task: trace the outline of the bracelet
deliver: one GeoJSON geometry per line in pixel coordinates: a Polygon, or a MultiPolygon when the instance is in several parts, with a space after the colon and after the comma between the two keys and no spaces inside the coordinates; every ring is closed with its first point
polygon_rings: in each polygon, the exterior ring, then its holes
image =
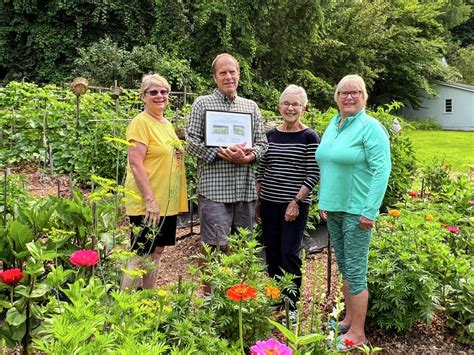
{"type": "Polygon", "coordinates": [[[293,197],[293,201],[297,204],[299,204],[299,203],[301,199],[299,197],[295,197],[294,199],[293,197]]]}

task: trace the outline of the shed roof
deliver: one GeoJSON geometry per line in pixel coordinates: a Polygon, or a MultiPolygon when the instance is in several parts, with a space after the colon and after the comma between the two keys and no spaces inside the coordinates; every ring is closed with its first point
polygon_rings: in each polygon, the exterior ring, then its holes
{"type": "Polygon", "coordinates": [[[467,91],[472,92],[474,92],[474,86],[466,84],[449,82],[436,81],[436,84],[444,86],[451,87],[467,91]]]}

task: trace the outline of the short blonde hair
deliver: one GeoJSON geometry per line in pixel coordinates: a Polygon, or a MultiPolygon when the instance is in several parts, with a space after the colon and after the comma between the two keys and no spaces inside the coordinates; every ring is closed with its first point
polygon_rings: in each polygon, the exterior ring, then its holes
{"type": "Polygon", "coordinates": [[[171,89],[171,88],[167,80],[163,77],[158,74],[148,74],[143,77],[140,90],[140,96],[143,97],[148,89],[153,86],[156,85],[166,88],[170,93],[171,89]]]}
{"type": "Polygon", "coordinates": [[[359,88],[362,92],[362,97],[363,95],[364,102],[367,102],[368,96],[365,83],[362,77],[356,74],[350,74],[352,75],[347,75],[342,78],[337,85],[334,95],[334,99],[337,103],[338,95],[338,94],[345,85],[349,83],[353,84],[359,88]]]}
{"type": "Polygon", "coordinates": [[[223,53],[216,56],[211,65],[211,69],[214,76],[216,74],[215,69],[216,64],[218,60],[224,57],[227,57],[234,61],[238,73],[240,73],[240,67],[239,63],[236,59],[236,58],[231,55],[227,53],[223,53]]]}
{"type": "Polygon", "coordinates": [[[297,94],[300,98],[300,102],[303,106],[307,106],[308,100],[307,95],[305,89],[297,85],[289,84],[281,94],[280,97],[279,101],[280,105],[284,100],[284,97],[291,94],[297,94]]]}

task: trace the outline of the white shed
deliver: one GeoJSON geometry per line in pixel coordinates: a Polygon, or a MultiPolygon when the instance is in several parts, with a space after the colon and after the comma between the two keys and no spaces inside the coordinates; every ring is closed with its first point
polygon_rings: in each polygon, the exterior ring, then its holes
{"type": "Polygon", "coordinates": [[[421,103],[421,107],[415,110],[408,104],[400,110],[401,115],[406,118],[421,119],[433,118],[442,125],[445,130],[453,130],[474,131],[474,86],[456,83],[437,82],[434,88],[438,93],[438,96],[431,96],[425,95],[421,103]]]}

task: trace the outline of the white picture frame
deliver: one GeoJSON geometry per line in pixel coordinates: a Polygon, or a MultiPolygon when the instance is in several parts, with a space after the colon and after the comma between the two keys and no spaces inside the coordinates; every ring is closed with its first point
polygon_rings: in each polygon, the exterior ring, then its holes
{"type": "Polygon", "coordinates": [[[246,147],[253,147],[253,127],[252,114],[250,113],[206,110],[205,119],[205,145],[209,147],[227,147],[232,145],[244,143],[246,147]]]}

